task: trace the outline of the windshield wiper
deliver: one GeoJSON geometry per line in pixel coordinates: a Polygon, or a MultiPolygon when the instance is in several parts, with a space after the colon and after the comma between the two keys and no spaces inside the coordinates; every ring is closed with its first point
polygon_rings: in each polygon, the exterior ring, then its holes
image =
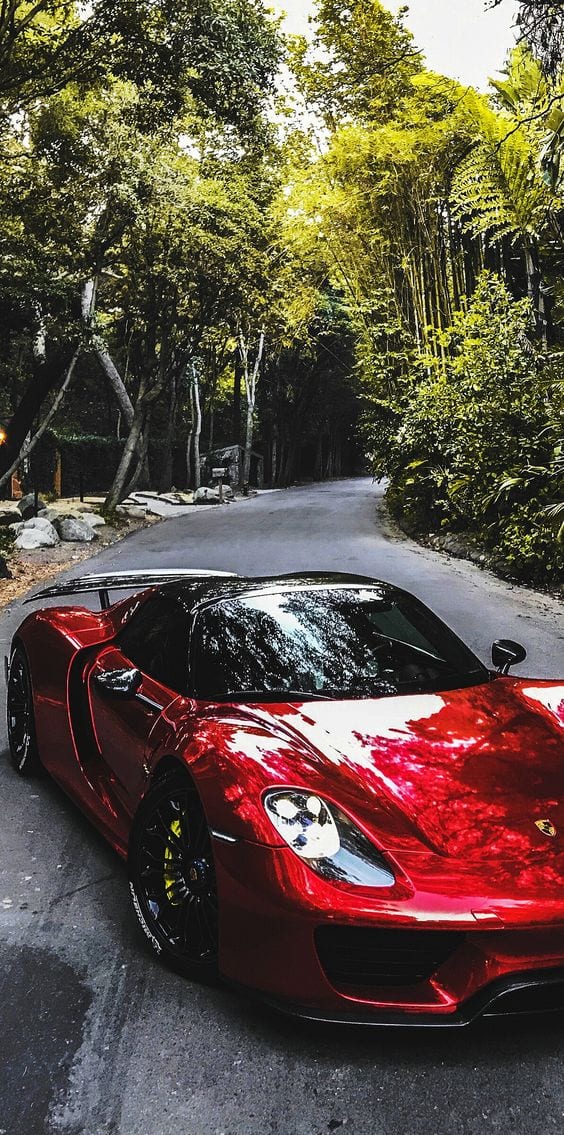
{"type": "Polygon", "coordinates": [[[444,665],[450,666],[449,661],[432,652],[413,644],[390,636],[380,632],[374,631],[375,635],[379,638],[391,644],[403,646],[404,647],[444,665]]]}
{"type": "Polygon", "coordinates": [[[217,696],[212,700],[221,701],[225,701],[251,699],[259,699],[266,703],[270,700],[274,700],[282,698],[289,701],[296,700],[302,701],[311,700],[336,700],[340,696],[333,693],[326,693],[288,689],[263,689],[261,690],[244,690],[217,696]]]}

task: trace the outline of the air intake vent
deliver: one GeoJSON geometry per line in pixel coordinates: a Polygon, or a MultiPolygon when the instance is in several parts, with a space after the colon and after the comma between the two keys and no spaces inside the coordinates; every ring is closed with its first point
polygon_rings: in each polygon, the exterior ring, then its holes
{"type": "Polygon", "coordinates": [[[458,932],[417,930],[387,930],[339,926],[323,926],[315,930],[315,942],[320,962],[329,981],[335,986],[412,986],[429,979],[454,952],[464,939],[464,935],[458,932]]]}
{"type": "Polygon", "coordinates": [[[541,976],[536,982],[521,988],[516,988],[502,994],[484,1011],[486,1016],[527,1013],[563,1012],[564,1008],[564,973],[559,981],[551,980],[544,983],[541,976]]]}

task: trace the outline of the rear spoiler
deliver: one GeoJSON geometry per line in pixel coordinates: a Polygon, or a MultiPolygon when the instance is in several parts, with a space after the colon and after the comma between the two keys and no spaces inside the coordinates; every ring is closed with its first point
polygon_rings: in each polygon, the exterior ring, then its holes
{"type": "Polygon", "coordinates": [[[25,603],[45,599],[90,592],[98,592],[102,611],[110,607],[110,592],[129,589],[138,590],[162,584],[215,577],[236,578],[235,573],[206,569],[171,568],[159,570],[135,570],[102,574],[91,574],[48,587],[26,598],[25,603]]]}

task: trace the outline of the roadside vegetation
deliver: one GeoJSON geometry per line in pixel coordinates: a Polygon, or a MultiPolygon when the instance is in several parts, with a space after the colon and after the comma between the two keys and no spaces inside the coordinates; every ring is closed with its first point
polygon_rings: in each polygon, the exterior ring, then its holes
{"type": "Polygon", "coordinates": [[[24,457],[28,480],[48,479],[56,451],[85,453],[105,471],[106,508],[111,512],[133,487],[198,486],[201,453],[240,442],[246,480],[254,449],[262,453],[267,484],[335,476],[361,469],[365,453],[375,474],[390,478],[390,507],[413,531],[462,533],[479,542],[516,578],[545,586],[564,576],[564,201],[564,125],[561,5],[524,0],[519,9],[521,36],[502,77],[484,94],[428,71],[405,22],[375,0],[319,0],[310,38],[285,37],[259,0],[129,0],[93,0],[92,5],[8,0],[0,27],[0,325],[0,420],[8,435],[0,450],[0,487],[24,457]]]}

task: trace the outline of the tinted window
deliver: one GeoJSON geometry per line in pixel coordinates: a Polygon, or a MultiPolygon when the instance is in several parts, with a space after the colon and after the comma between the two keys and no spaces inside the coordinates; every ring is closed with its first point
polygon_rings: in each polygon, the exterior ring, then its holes
{"type": "Polygon", "coordinates": [[[422,605],[408,598],[389,599],[370,588],[351,590],[333,588],[329,590],[298,591],[249,597],[216,604],[202,613],[198,621],[195,661],[196,693],[210,698],[249,694],[253,696],[302,693],[306,696],[376,697],[403,693],[446,689],[487,680],[487,672],[458,638],[422,605]]]}
{"type": "Polygon", "coordinates": [[[183,692],[186,688],[188,657],[187,617],[183,608],[173,600],[155,598],[146,602],[119,635],[119,645],[123,654],[139,669],[172,690],[183,692]]]}

